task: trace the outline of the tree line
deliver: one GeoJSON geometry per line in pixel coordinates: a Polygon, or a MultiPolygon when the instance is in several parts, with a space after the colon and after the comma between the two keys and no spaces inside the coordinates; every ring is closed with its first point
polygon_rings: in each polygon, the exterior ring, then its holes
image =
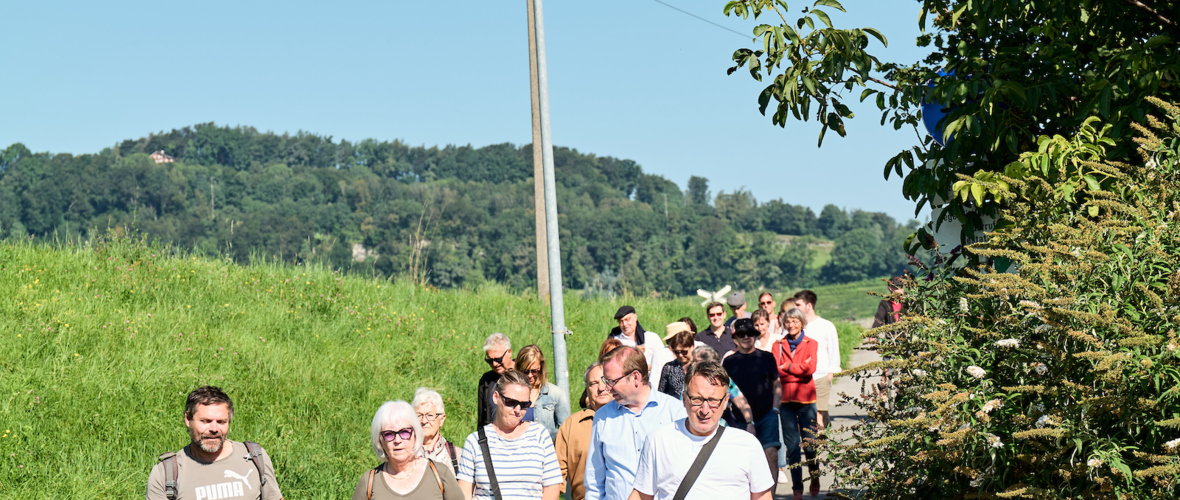
{"type": "MultiPolygon", "coordinates": [[[[425,147],[368,139],[354,143],[304,132],[288,135],[206,123],[119,143],[96,154],[33,153],[17,142],[0,154],[0,234],[6,237],[86,236],[94,230],[130,229],[202,254],[225,255],[243,263],[255,258],[276,258],[291,262],[323,262],[339,269],[387,277],[405,276],[440,287],[474,286],[492,280],[520,290],[536,286],[531,145],[425,147]],[[149,154],[162,150],[176,161],[157,164],[149,154]]],[[[817,215],[810,209],[775,199],[761,204],[746,190],[711,194],[707,178],[692,177],[685,191],[662,176],[645,173],[635,161],[598,156],[559,146],[554,152],[561,233],[564,286],[590,293],[691,294],[698,288],[784,289],[822,283],[841,283],[898,273],[907,263],[901,244],[917,227],[916,220],[903,225],[884,214],[827,206],[817,215]],[[814,265],[818,253],[830,251],[830,258],[824,266],[814,265]]]]}

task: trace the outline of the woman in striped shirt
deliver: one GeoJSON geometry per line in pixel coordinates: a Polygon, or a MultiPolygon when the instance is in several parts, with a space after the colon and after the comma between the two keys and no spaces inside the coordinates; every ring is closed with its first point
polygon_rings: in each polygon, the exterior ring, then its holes
{"type": "Polygon", "coordinates": [[[497,487],[503,499],[525,499],[558,500],[562,479],[553,442],[548,431],[543,425],[521,421],[530,405],[530,384],[526,375],[516,370],[510,370],[502,374],[493,394],[495,419],[481,430],[486,436],[487,457],[480,443],[480,431],[471,434],[466,438],[457,476],[460,488],[470,500],[494,500],[493,488],[497,487]],[[487,469],[489,463],[492,468],[498,485],[492,486],[487,469]]]}

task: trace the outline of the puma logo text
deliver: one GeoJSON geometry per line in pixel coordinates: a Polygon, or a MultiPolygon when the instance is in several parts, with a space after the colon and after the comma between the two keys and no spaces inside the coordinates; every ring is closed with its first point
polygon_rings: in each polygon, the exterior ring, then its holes
{"type": "Polygon", "coordinates": [[[231,470],[224,470],[224,477],[228,478],[232,477],[237,479],[243,482],[246,486],[248,488],[252,490],[252,486],[249,485],[248,478],[254,470],[248,470],[247,475],[243,476],[231,470]]]}

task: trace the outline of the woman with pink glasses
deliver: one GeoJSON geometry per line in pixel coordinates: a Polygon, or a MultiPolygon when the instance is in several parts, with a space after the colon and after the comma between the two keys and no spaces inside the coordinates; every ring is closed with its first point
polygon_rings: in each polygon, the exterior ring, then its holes
{"type": "Polygon", "coordinates": [[[375,468],[362,474],[352,496],[352,500],[387,500],[400,499],[423,500],[464,500],[464,496],[450,468],[426,458],[423,453],[423,432],[417,416],[409,404],[403,401],[385,402],[375,414],[371,427],[371,442],[375,454],[382,463],[375,468]]]}

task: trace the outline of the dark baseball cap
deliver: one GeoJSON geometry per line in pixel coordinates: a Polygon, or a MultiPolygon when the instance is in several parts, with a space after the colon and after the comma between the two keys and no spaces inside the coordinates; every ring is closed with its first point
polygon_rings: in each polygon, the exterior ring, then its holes
{"type": "Polygon", "coordinates": [[[618,309],[614,316],[614,319],[618,320],[623,318],[628,314],[636,313],[635,308],[629,305],[624,305],[618,309]]]}
{"type": "Polygon", "coordinates": [[[746,336],[756,336],[760,333],[755,329],[753,320],[746,318],[742,318],[734,321],[732,325],[733,327],[733,331],[732,335],[735,337],[746,336]]]}

